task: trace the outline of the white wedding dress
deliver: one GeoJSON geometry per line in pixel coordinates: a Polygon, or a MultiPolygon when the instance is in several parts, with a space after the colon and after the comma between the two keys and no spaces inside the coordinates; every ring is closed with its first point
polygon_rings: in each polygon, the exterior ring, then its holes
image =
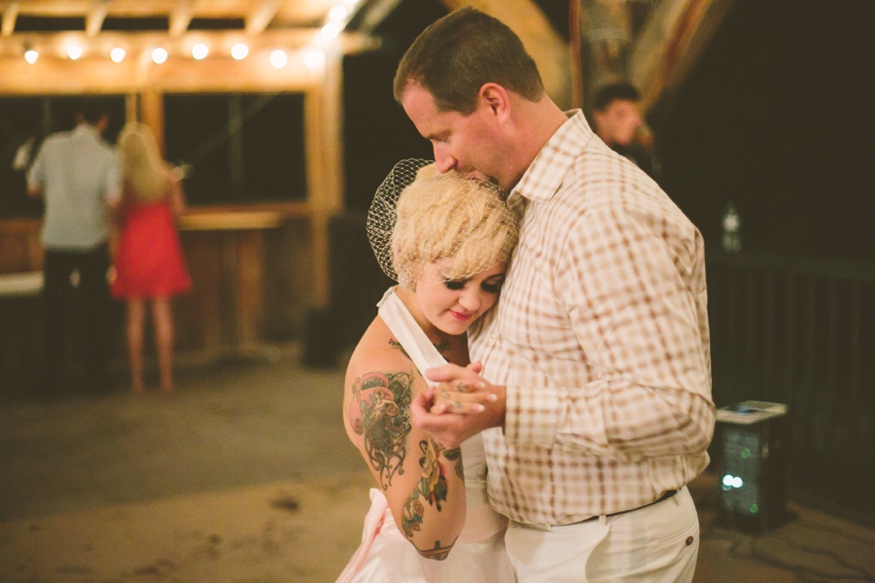
{"type": "MultiPolygon", "coordinates": [[[[397,527],[385,497],[379,489],[370,489],[371,507],[365,519],[361,544],[338,579],[336,583],[514,583],[516,579],[505,551],[504,540],[507,519],[489,508],[486,494],[486,460],[482,439],[479,434],[462,444],[467,506],[465,526],[448,557],[442,561],[422,558],[397,527]]],[[[379,304],[379,314],[411,358],[420,373],[446,362],[390,287],[379,304]]]]}

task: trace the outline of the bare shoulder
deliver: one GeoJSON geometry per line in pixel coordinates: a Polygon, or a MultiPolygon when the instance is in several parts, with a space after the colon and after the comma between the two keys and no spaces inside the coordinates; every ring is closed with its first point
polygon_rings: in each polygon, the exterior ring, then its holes
{"type": "Polygon", "coordinates": [[[346,379],[346,385],[348,389],[351,380],[369,372],[378,371],[416,371],[415,365],[381,318],[377,316],[365,332],[351,355],[347,368],[346,379]]]}
{"type": "Polygon", "coordinates": [[[408,406],[417,392],[425,389],[426,385],[413,363],[382,320],[378,316],[365,333],[351,356],[346,372],[344,396],[344,418],[350,438],[356,440],[355,435],[361,436],[367,429],[367,425],[379,417],[408,418],[408,406]]]}

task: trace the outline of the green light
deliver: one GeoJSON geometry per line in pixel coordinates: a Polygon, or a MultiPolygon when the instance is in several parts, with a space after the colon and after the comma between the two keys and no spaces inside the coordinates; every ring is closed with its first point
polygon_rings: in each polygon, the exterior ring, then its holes
{"type": "Polygon", "coordinates": [[[742,450],[741,456],[743,459],[747,459],[749,458],[751,454],[749,449],[746,448],[742,450]]]}
{"type": "Polygon", "coordinates": [[[758,512],[758,506],[757,504],[753,504],[750,508],[750,512],[754,514],[758,512]]]}

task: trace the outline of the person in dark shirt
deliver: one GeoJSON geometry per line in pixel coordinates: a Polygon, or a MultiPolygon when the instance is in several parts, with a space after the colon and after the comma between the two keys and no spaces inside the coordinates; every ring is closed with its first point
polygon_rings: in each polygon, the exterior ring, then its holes
{"type": "Polygon", "coordinates": [[[626,82],[616,82],[604,86],[597,91],[594,99],[593,120],[597,135],[613,150],[629,159],[657,181],[660,166],[653,150],[653,137],[640,111],[640,94],[634,86],[626,82]]]}

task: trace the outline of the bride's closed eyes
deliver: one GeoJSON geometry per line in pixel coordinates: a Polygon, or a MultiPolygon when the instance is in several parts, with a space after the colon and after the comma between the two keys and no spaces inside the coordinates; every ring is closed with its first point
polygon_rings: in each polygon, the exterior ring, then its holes
{"type": "MultiPolygon", "coordinates": [[[[481,282],[481,288],[486,292],[494,294],[499,293],[504,280],[504,276],[481,282]]],[[[456,291],[462,290],[471,279],[464,279],[462,280],[449,280],[444,282],[444,284],[449,290],[456,291]]]]}

